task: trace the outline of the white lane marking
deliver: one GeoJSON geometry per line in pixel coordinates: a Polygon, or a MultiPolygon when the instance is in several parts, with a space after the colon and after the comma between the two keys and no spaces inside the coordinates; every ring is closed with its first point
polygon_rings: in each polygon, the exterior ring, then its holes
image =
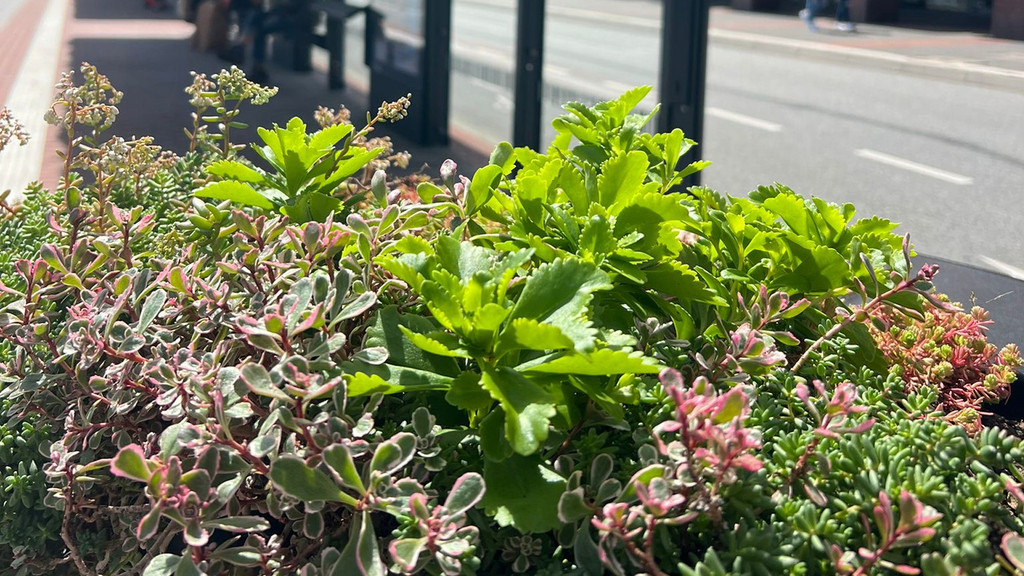
{"type": "Polygon", "coordinates": [[[853,152],[856,156],[930,177],[958,185],[971,185],[975,180],[971,177],[962,175],[888,154],[868,149],[858,149],[853,152]]]}
{"type": "Polygon", "coordinates": [[[1024,281],[1024,269],[1005,263],[993,258],[983,255],[979,255],[980,260],[987,265],[1006,275],[1016,279],[1024,281]]]}
{"type": "Polygon", "coordinates": [[[752,127],[771,132],[780,132],[783,127],[779,124],[722,109],[713,107],[705,107],[705,114],[717,118],[752,127]]]}
{"type": "Polygon", "coordinates": [[[27,185],[39,179],[46,147],[47,125],[43,118],[52,99],[63,42],[63,32],[69,0],[50,0],[39,22],[21,66],[11,87],[6,104],[18,120],[22,122],[32,139],[24,146],[11,146],[0,155],[0,191],[11,189],[11,201],[20,201],[27,185]]]}

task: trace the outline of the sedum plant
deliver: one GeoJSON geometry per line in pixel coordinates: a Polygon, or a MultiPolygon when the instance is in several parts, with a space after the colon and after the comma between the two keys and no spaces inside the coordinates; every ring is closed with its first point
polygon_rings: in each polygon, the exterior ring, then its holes
{"type": "MultiPolygon", "coordinates": [[[[312,135],[301,120],[260,132],[262,168],[246,161],[231,137],[242,101],[264,102],[274,93],[233,70],[194,78],[188,92],[196,111],[188,155],[172,158],[149,139],[106,138],[120,95],[97,71],[85,66],[82,87],[63,79],[52,117],[69,133],[65,178],[57,191],[33,193],[0,224],[21,242],[0,265],[1,459],[5,477],[0,499],[0,556],[15,574],[272,575],[496,574],[997,574],[1022,566],[1024,442],[1001,428],[964,429],[945,414],[950,383],[927,377],[946,352],[961,365],[998,372],[995,398],[1009,392],[1013,359],[978,343],[982,318],[954,314],[930,291],[934,267],[911,272],[911,247],[884,218],[853,219],[853,208],[805,198],[778,184],[736,199],[702,188],[676,190],[683,177],[705,165],[677,166],[690,143],[681,132],[647,135],[644,117],[630,114],[644,88],[595,106],[570,104],[546,153],[498,145],[489,164],[467,179],[446,161],[437,180],[421,175],[393,180],[382,169],[408,161],[337,113],[321,110],[312,135]]],[[[385,105],[368,126],[403,114],[408,99],[385,105]]]]}

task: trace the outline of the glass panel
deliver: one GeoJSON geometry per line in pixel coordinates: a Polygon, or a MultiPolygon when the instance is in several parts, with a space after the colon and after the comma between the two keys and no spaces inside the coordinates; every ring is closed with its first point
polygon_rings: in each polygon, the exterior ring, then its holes
{"type": "Polygon", "coordinates": [[[546,147],[555,137],[549,123],[564,112],[560,106],[567,101],[578,101],[588,105],[614,98],[630,88],[643,85],[655,87],[640,106],[640,112],[649,112],[658,101],[656,92],[660,49],[661,21],[661,3],[644,1],[586,2],[579,0],[549,0],[546,4],[547,17],[545,32],[544,96],[541,146],[546,147]]]}
{"type": "Polygon", "coordinates": [[[424,0],[372,0],[369,6],[381,16],[378,21],[380,26],[373,49],[374,67],[380,66],[392,69],[414,76],[419,76],[421,72],[422,60],[424,16],[424,0]]]}
{"type": "Polygon", "coordinates": [[[477,0],[452,0],[451,87],[450,125],[453,137],[472,147],[489,152],[498,141],[511,141],[513,104],[516,27],[516,9],[514,1],[484,2],[477,0]]]}

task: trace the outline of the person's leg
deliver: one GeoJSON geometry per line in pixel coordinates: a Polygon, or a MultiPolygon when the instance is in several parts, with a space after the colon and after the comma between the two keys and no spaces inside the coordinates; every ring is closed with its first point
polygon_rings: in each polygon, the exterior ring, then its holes
{"type": "Polygon", "coordinates": [[[849,10],[848,5],[848,0],[837,0],[836,17],[837,22],[850,22],[849,10]]]}
{"type": "Polygon", "coordinates": [[[819,0],[806,0],[805,8],[799,12],[800,17],[810,30],[814,31],[818,30],[813,20],[819,7],[819,0]]]}
{"type": "Polygon", "coordinates": [[[846,32],[855,32],[855,27],[850,19],[847,1],[849,0],[837,0],[836,19],[836,28],[841,31],[846,32]]]}

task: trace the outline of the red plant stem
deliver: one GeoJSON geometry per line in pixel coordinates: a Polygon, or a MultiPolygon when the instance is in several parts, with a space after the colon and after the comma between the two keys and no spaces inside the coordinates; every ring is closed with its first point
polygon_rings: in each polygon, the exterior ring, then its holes
{"type": "Polygon", "coordinates": [[[870,558],[866,558],[863,564],[862,564],[853,572],[851,576],[864,576],[870,573],[868,571],[895,543],[898,536],[898,532],[894,532],[885,544],[873,552],[870,558]]]}
{"type": "MultiPolygon", "coordinates": [[[[653,556],[652,546],[648,546],[645,550],[641,550],[634,542],[625,535],[626,533],[624,526],[619,525],[615,527],[620,530],[615,533],[617,537],[622,540],[629,554],[641,562],[648,573],[652,576],[668,576],[668,574],[661,570],[653,556]]],[[[652,544],[654,519],[652,518],[648,528],[648,535],[645,540],[652,544]]]]}
{"type": "Polygon", "coordinates": [[[257,472],[265,476],[269,474],[269,467],[261,460],[248,451],[246,447],[242,445],[234,439],[223,439],[215,436],[214,441],[220,444],[234,449],[242,458],[248,462],[255,468],[257,472]]]}
{"type": "Polygon", "coordinates": [[[810,456],[814,454],[821,439],[821,436],[815,436],[811,443],[807,446],[805,450],[801,455],[787,480],[787,485],[791,486],[805,471],[809,460],[810,456]]]}
{"type": "Polygon", "coordinates": [[[807,361],[812,353],[850,324],[861,314],[866,313],[874,309],[883,304],[886,299],[913,286],[914,283],[922,279],[920,273],[912,279],[904,279],[891,289],[875,298],[866,305],[859,311],[846,317],[809,346],[789,371],[795,375],[807,361]]]}

